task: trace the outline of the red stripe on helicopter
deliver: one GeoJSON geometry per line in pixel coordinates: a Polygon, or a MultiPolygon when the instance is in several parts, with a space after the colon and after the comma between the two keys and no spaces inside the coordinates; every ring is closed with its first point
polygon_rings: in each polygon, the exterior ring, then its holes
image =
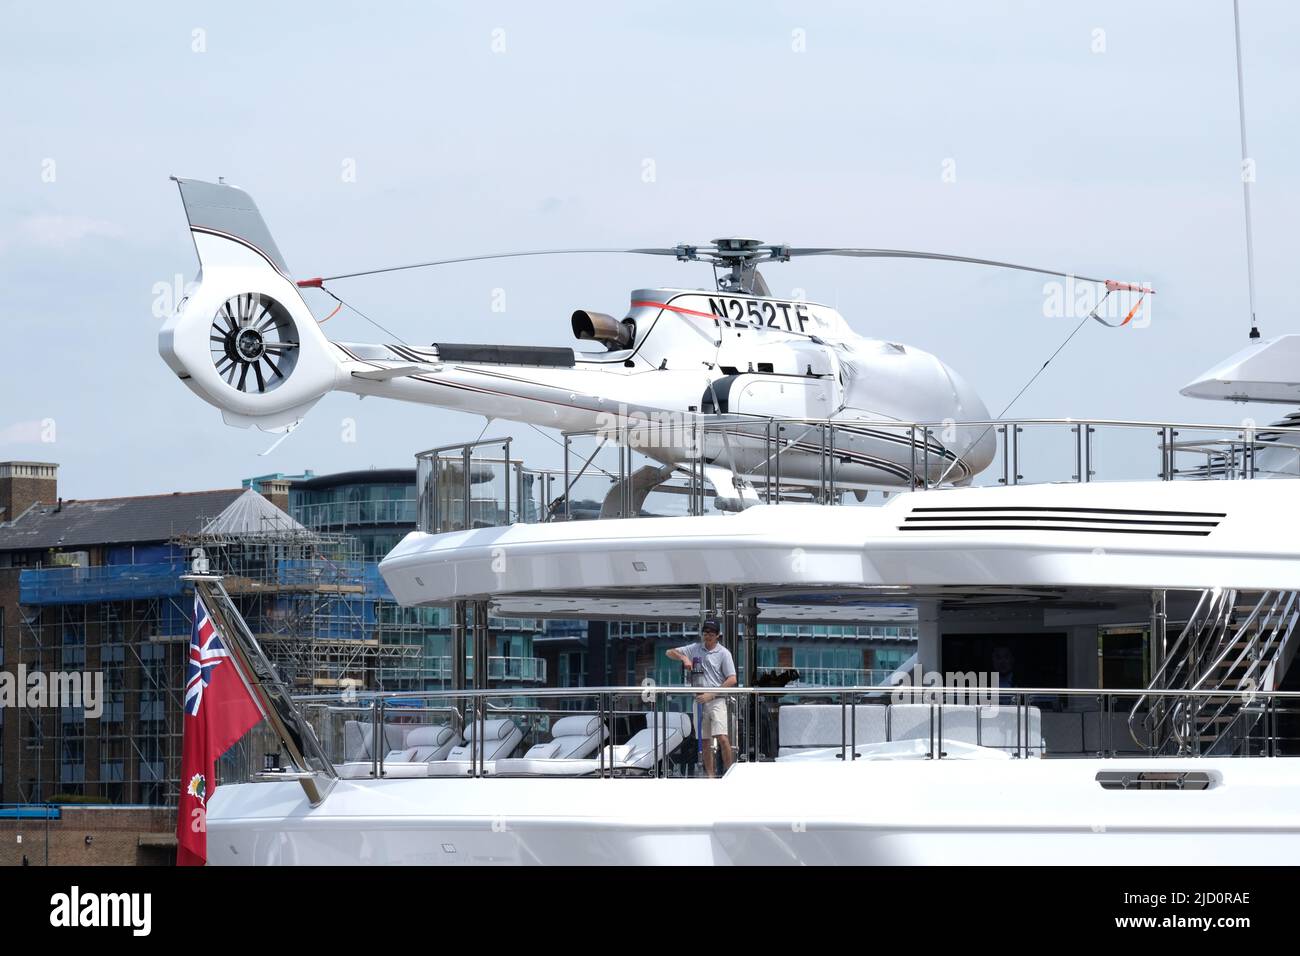
{"type": "Polygon", "coordinates": [[[654,307],[669,310],[681,314],[701,317],[714,320],[716,322],[720,317],[715,314],[702,312],[668,304],[652,301],[632,301],[632,307],[654,307]]]}

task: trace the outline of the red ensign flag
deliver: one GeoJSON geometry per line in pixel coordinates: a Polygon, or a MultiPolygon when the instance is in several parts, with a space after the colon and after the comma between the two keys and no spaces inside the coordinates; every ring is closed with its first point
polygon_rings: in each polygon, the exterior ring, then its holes
{"type": "Polygon", "coordinates": [[[215,790],[214,765],[219,757],[262,719],[262,712],[249,691],[200,597],[196,592],[192,633],[186,679],[183,748],[177,828],[177,865],[205,865],[207,857],[206,822],[207,803],[215,790]]]}

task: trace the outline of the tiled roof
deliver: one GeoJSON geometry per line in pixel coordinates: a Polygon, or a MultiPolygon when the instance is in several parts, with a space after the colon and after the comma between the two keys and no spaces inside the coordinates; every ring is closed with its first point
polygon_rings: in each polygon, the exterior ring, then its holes
{"type": "Polygon", "coordinates": [[[9,524],[0,524],[0,551],[58,548],[68,549],[113,544],[164,542],[179,534],[199,532],[206,523],[218,515],[244,492],[239,488],[209,491],[108,499],[63,501],[63,505],[37,504],[9,524]]]}

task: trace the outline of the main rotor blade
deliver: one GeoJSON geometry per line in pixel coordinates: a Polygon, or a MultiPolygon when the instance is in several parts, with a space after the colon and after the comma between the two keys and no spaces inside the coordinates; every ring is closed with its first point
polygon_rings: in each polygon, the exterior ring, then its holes
{"type": "Polygon", "coordinates": [[[813,256],[818,255],[869,258],[885,258],[948,261],[996,267],[1060,277],[1072,276],[1078,280],[1102,283],[1106,281],[1077,274],[994,260],[937,253],[905,250],[865,248],[790,248],[788,251],[791,256],[813,256]]]}
{"type": "Polygon", "coordinates": [[[319,288],[328,281],[445,265],[498,259],[556,255],[595,254],[622,254],[670,256],[683,261],[702,261],[733,268],[745,261],[754,265],[766,261],[783,261],[795,256],[835,256],[864,258],[932,260],[981,265],[1104,284],[1111,291],[1133,291],[1150,293],[1154,291],[1142,285],[1120,282],[996,260],[919,251],[869,248],[758,246],[739,253],[716,244],[684,245],[667,248],[587,248],[521,251],[458,257],[300,280],[296,284],[301,288],[319,288]]]}
{"type": "Polygon", "coordinates": [[[574,249],[538,250],[498,253],[434,260],[397,266],[302,280],[297,283],[300,287],[318,287],[322,282],[443,265],[498,259],[555,255],[588,254],[629,254],[671,256],[676,257],[680,251],[675,248],[635,248],[627,249],[605,248],[581,248],[574,249]]]}

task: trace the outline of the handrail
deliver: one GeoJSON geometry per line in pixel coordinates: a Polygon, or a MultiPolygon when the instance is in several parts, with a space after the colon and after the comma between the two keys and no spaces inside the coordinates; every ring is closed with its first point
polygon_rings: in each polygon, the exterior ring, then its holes
{"type": "MultiPolygon", "coordinates": [[[[1225,643],[1230,635],[1234,636],[1239,632],[1232,627],[1232,618],[1235,613],[1239,591],[1231,588],[1221,596],[1219,613],[1207,641],[1193,644],[1192,653],[1187,659],[1186,680],[1192,680],[1205,654],[1225,643]]],[[[1200,733],[1199,714],[1205,700],[1193,701],[1179,701],[1173,710],[1184,718],[1180,730],[1178,722],[1171,724],[1180,754],[1190,750],[1200,751],[1200,733]],[[1193,742],[1195,746],[1189,749],[1189,741],[1193,742]]]]}
{"type": "MultiPolygon", "coordinates": [[[[1161,715],[1152,727],[1152,744],[1160,747],[1160,730],[1167,723],[1181,753],[1185,752],[1190,738],[1195,731],[1195,712],[1186,700],[1180,700],[1167,712],[1161,715]]],[[[1234,590],[1223,590],[1215,588],[1208,623],[1210,630],[1210,639],[1204,646],[1217,647],[1226,633],[1235,605],[1238,591],[1234,590]]],[[[1179,666],[1175,668],[1174,675],[1181,675],[1185,669],[1187,679],[1192,676],[1201,653],[1201,647],[1196,640],[1204,628],[1192,633],[1191,653],[1180,658],[1179,666]]]]}
{"type": "MultiPolygon", "coordinates": [[[[1264,621],[1241,650],[1227,673],[1234,673],[1248,654],[1252,660],[1238,680],[1235,688],[1243,692],[1243,705],[1229,723],[1220,730],[1207,749],[1213,749],[1246,713],[1249,706],[1254,701],[1258,686],[1253,674],[1266,666],[1265,656],[1268,655],[1270,664],[1295,626],[1297,592],[1278,592],[1264,621]],[[1286,634],[1279,639],[1277,635],[1285,620],[1289,622],[1286,634]],[[1280,604],[1283,608],[1274,618],[1280,604]]],[[[1231,697],[1221,702],[1216,710],[1207,718],[1202,718],[1198,711],[1201,727],[1212,727],[1233,702],[1231,697]]],[[[1207,676],[1221,664],[1231,646],[1230,644],[1207,671],[1207,676]]],[[[1271,592],[1265,592],[1258,610],[1271,592]]],[[[1250,625],[1248,621],[1238,632],[1250,625]]]]}
{"type": "MultiPolygon", "coordinates": [[[[997,698],[1017,695],[1046,697],[1128,697],[1137,695],[1164,698],[1197,697],[1216,697],[1226,694],[1300,701],[1300,691],[1262,691],[1234,692],[1219,690],[1194,691],[1173,689],[1130,688],[998,687],[975,688],[963,685],[933,686],[904,684],[825,687],[756,687],[698,688],[687,685],[638,684],[555,688],[503,688],[421,691],[356,691],[350,695],[353,702],[367,701],[374,697],[401,700],[429,700],[515,697],[532,698],[586,698],[605,694],[642,696],[648,701],[660,695],[675,696],[710,694],[738,697],[831,696],[848,693],[879,697],[882,691],[895,690],[916,697],[962,694],[974,696],[982,690],[997,698]]],[[[335,702],[344,697],[343,693],[294,695],[294,703],[335,702]]]]}
{"type": "Polygon", "coordinates": [[[1241,591],[1216,589],[1203,590],[1194,611],[1148,687],[1129,712],[1128,727],[1134,742],[1155,752],[1164,749],[1168,739],[1174,743],[1178,753],[1199,753],[1216,748],[1259,694],[1259,683],[1254,677],[1283,651],[1300,615],[1300,595],[1293,591],[1266,590],[1259,593],[1244,620],[1233,621],[1241,591]],[[1176,693],[1180,698],[1169,708],[1157,708],[1141,713],[1158,686],[1172,685],[1190,685],[1176,693]],[[1216,727],[1235,703],[1239,712],[1224,727],[1216,727]],[[1138,735],[1139,714],[1148,739],[1144,742],[1138,735]],[[1217,674],[1220,684],[1210,685],[1217,674]],[[1214,738],[1204,747],[1206,735],[1214,738]],[[1239,669],[1248,660],[1244,674],[1239,669]]]}
{"type": "MultiPolygon", "coordinates": [[[[1199,619],[1204,610],[1208,615],[1210,609],[1206,607],[1208,601],[1211,605],[1218,599],[1219,589],[1202,590],[1200,597],[1187,622],[1172,646],[1167,651],[1161,665],[1151,679],[1145,693],[1135,702],[1128,719],[1131,735],[1138,746],[1145,746],[1139,738],[1133,725],[1141,708],[1147,701],[1147,696],[1159,685],[1168,683],[1166,672],[1171,662],[1178,658],[1178,653],[1194,628],[1201,626],[1199,619]]],[[[1154,726],[1150,730],[1154,732],[1154,726]]]]}
{"type": "Polygon", "coordinates": [[[1291,641],[1291,636],[1300,620],[1300,593],[1286,622],[1286,629],[1279,639],[1279,649],[1265,670],[1261,684],[1268,683],[1275,683],[1278,673],[1285,674],[1287,669],[1295,657],[1297,644],[1291,641]]]}
{"type": "MultiPolygon", "coordinates": [[[[1200,689],[1208,678],[1222,663],[1233,648],[1235,642],[1220,642],[1223,648],[1196,680],[1190,689],[1195,690],[1200,689]]],[[[1255,623],[1264,605],[1275,592],[1269,590],[1264,592],[1245,620],[1236,626],[1233,635],[1239,635],[1255,623]]],[[[1254,646],[1261,631],[1257,632],[1242,650],[1235,663],[1239,663],[1244,655],[1254,646]]],[[[1265,617],[1265,625],[1271,617],[1284,592],[1278,591],[1272,608],[1265,617]]]]}
{"type": "Polygon", "coordinates": [[[1292,474],[1272,459],[1260,463],[1261,452],[1284,450],[1296,456],[1295,476],[1300,478],[1300,425],[1247,425],[1094,418],[1032,418],[921,422],[880,419],[779,418],[757,415],[666,412],[656,415],[627,414],[606,427],[562,432],[563,467],[534,467],[510,455],[510,437],[483,439],[421,451],[417,456],[416,512],[419,529],[430,533],[442,529],[441,507],[460,507],[465,527],[572,519],[573,490],[581,480],[604,482],[591,498],[605,498],[604,518],[632,517],[634,455],[640,435],[657,436],[650,443],[675,445],[676,475],[654,488],[686,492],[688,514],[699,515],[709,510],[703,465],[738,468],[736,500],[726,493],[718,506],[730,511],[758,501],[773,504],[795,499],[839,505],[845,490],[877,487],[846,482],[843,469],[855,463],[844,457],[855,443],[889,443],[894,468],[884,485],[920,491],[949,486],[947,479],[966,456],[946,435],[956,428],[967,444],[972,431],[994,435],[998,449],[992,466],[976,477],[976,484],[1022,485],[1024,464],[1051,469],[1047,475],[1031,477],[1030,483],[1068,479],[1079,484],[1096,480],[1101,464],[1110,466],[1100,480],[1149,478],[1128,454],[1104,460],[1094,442],[1101,429],[1126,433],[1155,430],[1158,443],[1157,477],[1161,480],[1234,480],[1292,474]],[[451,489],[456,501],[441,502],[439,463],[456,459],[467,469],[451,489]],[[505,468],[486,483],[486,493],[470,494],[472,462],[505,468]],[[605,445],[618,452],[617,464],[592,468],[605,445]],[[1042,432],[1055,428],[1069,429],[1065,458],[1054,437],[1042,432]],[[590,451],[573,447],[576,439],[594,439],[602,445],[590,451]],[[479,457],[479,450],[499,447],[504,453],[479,457]]]}
{"type": "MultiPolygon", "coordinates": [[[[426,725],[435,714],[462,713],[466,724],[472,722],[469,777],[490,776],[483,729],[489,717],[521,721],[525,736],[540,732],[539,715],[555,717],[577,711],[593,713],[610,736],[595,755],[600,777],[624,774],[610,753],[616,719],[654,717],[648,722],[654,739],[651,752],[661,754],[659,737],[668,713],[690,713],[694,697],[711,693],[735,701],[731,734],[741,761],[768,760],[777,711],[759,706],[764,702],[822,703],[841,712],[840,757],[846,761],[859,759],[858,708],[902,703],[929,706],[929,759],[947,757],[947,741],[973,742],[960,731],[948,731],[950,714],[976,711],[973,745],[1011,751],[1015,757],[1089,756],[1134,759],[1140,755],[1115,747],[1113,722],[1115,699],[1142,696],[1152,700],[1203,701],[1228,696],[1254,706],[1250,712],[1264,721],[1262,733],[1252,725],[1232,738],[1243,745],[1216,756],[1278,755],[1291,752],[1292,740],[1278,736],[1278,716],[1300,713],[1300,691],[1121,689],[1048,687],[983,688],[993,699],[985,702],[978,690],[964,686],[940,687],[894,685],[904,696],[881,694],[882,687],[709,687],[632,685],[611,687],[367,692],[345,700],[341,694],[301,695],[293,700],[305,713],[325,714],[335,730],[329,734],[337,747],[340,722],[350,715],[370,715],[372,776],[384,776],[383,723],[392,720],[408,726],[426,725]],[[1059,713],[1095,718],[1096,743],[1060,748],[1044,735],[1031,715],[1045,704],[1044,697],[1087,702],[1084,707],[1063,707],[1059,713]],[[1002,722],[998,738],[988,741],[986,721],[999,719],[998,710],[1004,708],[1014,716],[1014,740],[1007,735],[1011,721],[1002,722]],[[436,706],[396,707],[396,702],[428,702],[436,706]]],[[[657,777],[671,775],[667,750],[644,773],[657,777]]],[[[887,740],[926,738],[923,721],[921,734],[905,732],[900,739],[887,730],[887,740]]],[[[276,775],[252,772],[249,779],[276,780],[276,775]]],[[[1151,758],[1162,755],[1139,742],[1139,750],[1151,758]]]]}
{"type": "MultiPolygon", "coordinates": [[[[417,452],[415,456],[417,459],[433,457],[448,451],[458,451],[465,448],[471,448],[483,446],[500,446],[505,444],[510,438],[485,438],[467,442],[458,442],[417,452]]],[[[516,463],[518,459],[510,459],[506,457],[505,461],[516,463]]],[[[497,459],[495,461],[500,462],[504,459],[497,459]]]]}
{"type": "MultiPolygon", "coordinates": [[[[680,413],[685,417],[694,414],[702,425],[754,424],[759,425],[772,422],[788,425],[885,427],[903,429],[929,429],[933,432],[945,429],[1015,424],[1028,426],[1043,425],[1063,426],[1086,425],[1143,428],[1164,428],[1196,430],[1236,431],[1256,434],[1300,434],[1300,426],[1248,426],[1226,423],[1171,422],[1151,420],[1084,418],[1023,418],[926,421],[911,421],[888,419],[858,419],[790,418],[740,414],[712,415],[697,413],[680,413]]],[[[609,429],[568,430],[561,434],[574,437],[610,435],[609,429]]],[[[459,448],[459,443],[440,450],[459,448]]],[[[619,427],[637,428],[636,424],[619,427]]],[[[634,423],[641,419],[631,418],[634,423]]]]}

